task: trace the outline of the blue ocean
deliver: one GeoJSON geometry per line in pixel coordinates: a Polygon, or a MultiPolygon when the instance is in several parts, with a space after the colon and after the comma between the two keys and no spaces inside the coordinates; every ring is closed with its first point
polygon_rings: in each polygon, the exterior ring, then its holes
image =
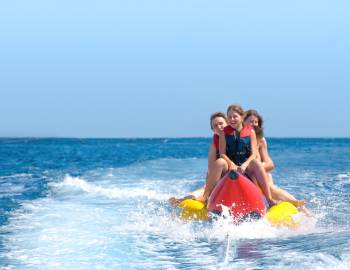
{"type": "Polygon", "coordinates": [[[211,138],[117,139],[70,139],[2,138],[0,142],[0,269],[206,269],[350,269],[350,139],[289,139],[268,138],[270,153],[276,165],[273,176],[277,185],[287,190],[298,198],[307,200],[307,206],[313,213],[313,217],[299,216],[301,226],[294,230],[272,226],[264,220],[233,225],[226,219],[219,219],[210,223],[197,221],[185,222],[179,219],[179,211],[170,206],[167,201],[170,196],[182,196],[204,184],[207,167],[207,154],[211,138]]]}

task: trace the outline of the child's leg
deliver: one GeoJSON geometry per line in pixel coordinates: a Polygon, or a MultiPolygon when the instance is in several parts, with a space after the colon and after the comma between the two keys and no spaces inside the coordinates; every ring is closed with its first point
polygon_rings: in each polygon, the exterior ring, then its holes
{"type": "Polygon", "coordinates": [[[178,198],[174,197],[169,198],[168,201],[171,205],[176,206],[178,205],[183,201],[187,199],[195,199],[195,196],[191,195],[188,195],[182,198],[178,198]]]}
{"type": "Polygon", "coordinates": [[[291,203],[295,206],[298,207],[305,205],[305,201],[296,199],[295,197],[285,190],[282,189],[275,186],[271,186],[271,189],[272,197],[277,200],[282,201],[286,201],[291,203]]]}
{"type": "Polygon", "coordinates": [[[269,204],[272,205],[276,204],[276,201],[272,199],[271,192],[268,182],[268,178],[266,174],[265,170],[260,162],[256,160],[252,160],[254,161],[251,161],[247,169],[247,173],[253,176],[258,182],[269,204]]]}
{"type": "Polygon", "coordinates": [[[216,183],[221,177],[223,173],[227,172],[228,168],[227,162],[224,159],[221,158],[217,159],[212,167],[209,171],[207,181],[206,183],[204,192],[202,196],[198,196],[197,199],[201,201],[206,201],[208,198],[216,183]]]}
{"type": "Polygon", "coordinates": [[[266,172],[268,183],[268,184],[270,187],[274,186],[274,182],[272,176],[272,174],[267,172],[266,172]]]}
{"type": "Polygon", "coordinates": [[[296,199],[293,195],[288,192],[287,191],[280,188],[275,185],[274,184],[273,179],[271,173],[267,173],[268,181],[268,183],[270,187],[272,198],[279,201],[286,201],[292,203],[294,206],[299,207],[305,204],[305,201],[296,199]]]}
{"type": "Polygon", "coordinates": [[[191,192],[192,193],[189,193],[190,196],[197,197],[201,196],[204,192],[205,188],[205,184],[204,186],[196,190],[191,192]]]}
{"type": "Polygon", "coordinates": [[[195,198],[203,195],[205,187],[205,184],[204,186],[194,191],[193,191],[184,197],[180,198],[172,197],[168,199],[168,201],[171,205],[176,206],[182,202],[183,201],[187,199],[195,199],[195,198]]]}

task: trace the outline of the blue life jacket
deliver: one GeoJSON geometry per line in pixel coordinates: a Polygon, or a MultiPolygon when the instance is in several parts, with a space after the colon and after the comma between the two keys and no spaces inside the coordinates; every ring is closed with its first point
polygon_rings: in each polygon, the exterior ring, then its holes
{"type": "Polygon", "coordinates": [[[250,137],[252,129],[251,125],[247,125],[242,128],[240,133],[235,130],[230,126],[225,127],[224,132],[225,132],[226,146],[226,154],[236,165],[240,166],[248,159],[252,152],[251,145],[251,137],[250,137]]]}

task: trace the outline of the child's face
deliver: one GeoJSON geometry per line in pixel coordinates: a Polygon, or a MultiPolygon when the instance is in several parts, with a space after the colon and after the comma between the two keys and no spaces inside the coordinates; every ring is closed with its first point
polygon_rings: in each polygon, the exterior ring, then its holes
{"type": "Polygon", "coordinates": [[[244,122],[245,125],[258,126],[259,122],[258,118],[256,116],[252,115],[248,117],[244,122]]]}
{"type": "Polygon", "coordinates": [[[227,124],[226,120],[222,117],[217,117],[212,120],[212,125],[214,133],[217,134],[224,129],[227,125],[227,124]]]}
{"type": "Polygon", "coordinates": [[[235,111],[231,110],[230,110],[227,115],[228,123],[232,128],[236,129],[242,124],[243,120],[242,116],[235,111]]]}

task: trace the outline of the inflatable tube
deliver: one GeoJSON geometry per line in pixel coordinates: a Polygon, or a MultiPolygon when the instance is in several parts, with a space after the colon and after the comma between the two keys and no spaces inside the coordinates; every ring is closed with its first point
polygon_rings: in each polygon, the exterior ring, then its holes
{"type": "MultiPolygon", "coordinates": [[[[270,208],[267,212],[264,218],[272,225],[278,227],[283,226],[287,227],[291,229],[297,229],[299,226],[299,224],[293,220],[293,215],[300,213],[295,206],[288,202],[282,202],[270,208]]],[[[177,206],[181,208],[180,218],[184,220],[197,220],[208,221],[208,212],[206,207],[204,203],[202,202],[191,199],[186,199],[177,206]]]]}
{"type": "Polygon", "coordinates": [[[208,212],[221,215],[223,211],[223,206],[228,208],[230,216],[237,222],[248,219],[257,219],[264,216],[266,210],[262,194],[254,184],[244,176],[233,171],[230,171],[220,180],[213,190],[208,200],[208,204],[207,206],[208,212]]]}
{"type": "Polygon", "coordinates": [[[282,202],[278,204],[273,206],[272,206],[266,214],[265,217],[272,225],[277,226],[286,226],[290,228],[297,228],[298,224],[294,221],[293,216],[293,215],[298,214],[298,210],[295,206],[288,202],[282,202]]]}
{"type": "Polygon", "coordinates": [[[282,202],[272,207],[265,213],[265,208],[260,191],[245,177],[234,172],[230,172],[221,179],[214,189],[208,201],[208,207],[206,207],[205,203],[191,199],[187,199],[181,202],[178,206],[181,210],[180,214],[180,218],[184,220],[209,220],[208,213],[222,214],[222,206],[227,207],[234,221],[241,221],[247,218],[259,218],[265,215],[265,219],[273,226],[285,226],[294,229],[299,226],[294,220],[292,216],[299,213],[295,206],[288,202],[282,202]]]}
{"type": "Polygon", "coordinates": [[[207,209],[205,203],[191,199],[186,199],[179,204],[178,207],[182,208],[182,210],[180,214],[180,218],[184,220],[208,220],[208,214],[207,209]]]}

